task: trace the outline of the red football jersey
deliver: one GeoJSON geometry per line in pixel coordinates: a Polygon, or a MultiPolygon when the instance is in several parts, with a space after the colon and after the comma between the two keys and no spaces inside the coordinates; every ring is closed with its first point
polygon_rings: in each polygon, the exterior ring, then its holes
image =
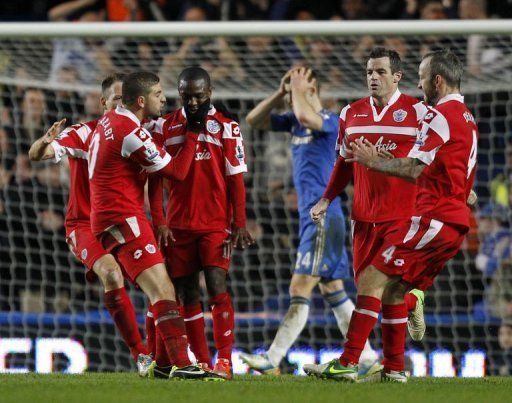
{"type": "MultiPolygon", "coordinates": [[[[241,132],[237,122],[227,117],[212,106],[208,113],[205,132],[199,135],[195,156],[188,174],[183,181],[169,180],[169,200],[167,206],[167,223],[170,228],[193,230],[223,230],[229,228],[232,214],[227,191],[226,176],[247,172],[241,132]]],[[[153,128],[154,137],[165,146],[166,150],[173,156],[178,153],[185,139],[187,121],[183,108],[158,119],[153,128]]]]}
{"type": "Polygon", "coordinates": [[[91,139],[89,149],[89,175],[91,190],[91,224],[93,233],[100,234],[113,225],[120,224],[126,221],[130,224],[130,217],[145,219],[144,202],[144,188],[148,173],[156,172],[163,168],[170,162],[171,158],[162,148],[156,146],[149,132],[141,127],[141,123],[131,111],[118,106],[115,111],[110,111],[100,118],[91,139]]]}
{"type": "Polygon", "coordinates": [[[97,120],[85,123],[73,125],[63,130],[51,144],[55,153],[54,162],[58,163],[66,154],[69,158],[70,180],[68,203],[65,220],[66,234],[69,234],[77,224],[84,224],[88,225],[90,221],[90,194],[88,172],[88,164],[87,160],[89,143],[91,136],[97,125],[97,120]]]}
{"type": "Polygon", "coordinates": [[[478,129],[473,116],[464,103],[464,97],[459,94],[450,94],[439,100],[435,108],[429,108],[428,112],[421,123],[416,144],[409,154],[410,158],[416,158],[428,165],[417,180],[418,190],[416,200],[415,215],[430,217],[445,223],[457,224],[469,228],[470,209],[467,205],[467,200],[474,182],[477,153],[478,129]]]}
{"type": "MultiPolygon", "coordinates": [[[[340,114],[338,145],[340,155],[344,158],[349,158],[350,144],[359,138],[364,137],[380,149],[385,150],[393,154],[395,158],[405,158],[414,145],[418,124],[427,109],[423,103],[412,97],[402,94],[397,90],[386,106],[379,111],[374,104],[372,97],[363,98],[345,107],[340,114]]],[[[354,192],[352,210],[352,220],[376,223],[408,218],[412,215],[416,193],[416,185],[401,179],[370,170],[355,162],[353,171],[354,181],[354,192]]]]}

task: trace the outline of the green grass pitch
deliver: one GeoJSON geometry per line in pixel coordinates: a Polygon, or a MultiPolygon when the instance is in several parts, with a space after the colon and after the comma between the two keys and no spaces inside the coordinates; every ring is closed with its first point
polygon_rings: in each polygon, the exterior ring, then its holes
{"type": "Polygon", "coordinates": [[[245,403],[254,402],[317,402],[321,403],[348,402],[380,403],[425,402],[443,403],[458,402],[510,402],[512,398],[512,378],[491,377],[482,379],[414,378],[407,384],[348,384],[332,381],[324,381],[306,377],[283,376],[279,377],[261,376],[239,376],[229,382],[215,383],[196,381],[145,380],[132,373],[88,373],[81,375],[44,375],[34,374],[12,375],[0,375],[0,402],[30,402],[34,403],[53,402],[91,402],[95,403],[106,402],[112,403],[123,402],[188,402],[192,403],[237,402],[245,403]]]}

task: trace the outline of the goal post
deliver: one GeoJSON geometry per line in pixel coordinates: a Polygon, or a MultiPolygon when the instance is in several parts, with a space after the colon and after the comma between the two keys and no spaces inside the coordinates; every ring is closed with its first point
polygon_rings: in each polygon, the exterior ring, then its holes
{"type": "MultiPolygon", "coordinates": [[[[160,74],[170,110],[179,106],[175,80],[183,67],[199,64],[211,73],[214,89],[212,100],[222,102],[240,118],[249,167],[247,177],[248,225],[257,240],[256,246],[235,254],[229,276],[236,314],[236,351],[256,351],[269,346],[289,304],[288,285],[294,265],[298,236],[297,198],[292,183],[289,135],[249,129],[244,118],[254,105],[277,89],[282,75],[293,65],[306,64],[316,70],[325,107],[339,112],[345,104],[366,95],[365,62],[371,48],[379,45],[396,49],[402,57],[404,68],[401,91],[418,97],[417,70],[422,55],[433,49],[450,48],[463,60],[467,71],[461,90],[480,127],[476,190],[479,196],[475,217],[496,219],[497,210],[504,213],[497,218],[503,228],[510,228],[511,178],[512,164],[512,20],[442,21],[244,22],[165,23],[0,23],[0,276],[0,344],[12,347],[0,350],[1,371],[19,368],[34,370],[48,366],[37,362],[37,339],[72,338],[85,346],[90,370],[118,370],[131,368],[130,357],[101,302],[101,286],[85,284],[83,267],[71,256],[65,243],[62,219],[68,192],[68,171],[66,163],[56,166],[46,163],[30,164],[26,155],[30,143],[56,120],[66,117],[69,123],[97,117],[101,112],[98,101],[100,80],[109,73],[149,70],[160,74]],[[502,210],[490,208],[501,204],[502,210]]],[[[512,283],[511,256],[487,256],[479,247],[485,236],[474,227],[461,252],[451,261],[427,295],[427,333],[422,343],[407,342],[412,374],[440,376],[477,376],[499,370],[501,353],[497,332],[512,299],[504,284],[512,283]],[[496,260],[493,269],[487,264],[490,257],[496,260]]],[[[303,363],[324,360],[339,352],[343,341],[329,308],[316,292],[312,298],[310,320],[288,356],[289,360],[303,363]]],[[[138,290],[130,290],[142,326],[146,300],[138,290]]],[[[68,367],[69,356],[57,354],[54,366],[58,371],[68,367]]],[[[350,195],[343,195],[343,204],[347,217],[350,210],[350,195]]],[[[376,331],[372,341],[379,348],[381,335],[376,331]]],[[[209,339],[213,348],[211,322],[208,318],[209,339]]],[[[245,371],[241,363],[235,359],[236,371],[245,371]]],[[[353,282],[347,281],[348,292],[354,293],[353,282]]]]}

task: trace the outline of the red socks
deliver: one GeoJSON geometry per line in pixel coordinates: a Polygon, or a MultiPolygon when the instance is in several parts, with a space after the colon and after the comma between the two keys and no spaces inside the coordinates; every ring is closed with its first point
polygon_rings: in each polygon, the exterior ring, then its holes
{"type": "Polygon", "coordinates": [[[138,354],[148,354],[147,349],[142,340],[141,334],[140,334],[133,305],[124,287],[121,288],[105,292],[104,297],[104,303],[112,318],[124,341],[130,350],[130,352],[134,360],[137,361],[138,354]]]}
{"type": "Polygon", "coordinates": [[[383,364],[385,370],[403,371],[405,368],[405,363],[404,359],[405,349],[406,330],[408,314],[406,303],[402,304],[396,305],[382,305],[382,319],[381,323],[383,344],[383,353],[384,357],[383,364]]]}
{"type": "Polygon", "coordinates": [[[358,364],[361,353],[370,334],[374,326],[378,319],[379,313],[381,309],[381,301],[377,298],[360,295],[357,299],[356,307],[352,314],[348,330],[344,347],[344,351],[340,359],[340,363],[345,366],[349,364],[358,364]]]}
{"type": "Polygon", "coordinates": [[[216,296],[209,301],[212,310],[213,328],[215,346],[218,352],[218,359],[227,359],[231,363],[231,357],[234,340],[234,312],[230,295],[226,292],[216,296]]]}
{"type": "Polygon", "coordinates": [[[410,293],[406,293],[404,297],[404,301],[406,305],[408,311],[410,311],[416,308],[417,298],[415,295],[409,292],[410,293]]]}
{"type": "Polygon", "coordinates": [[[191,365],[187,351],[188,343],[183,318],[180,314],[178,305],[175,301],[167,300],[161,300],[152,305],[152,310],[156,327],[157,339],[156,345],[157,355],[159,354],[158,338],[161,338],[170,359],[175,366],[182,367],[191,365]]]}
{"type": "Polygon", "coordinates": [[[148,311],[146,315],[145,325],[146,329],[146,343],[148,351],[155,357],[156,353],[156,331],[153,314],[151,310],[152,308],[150,304],[148,307],[148,311]]]}
{"type": "Polygon", "coordinates": [[[211,359],[205,334],[205,324],[203,310],[201,304],[199,303],[194,305],[187,305],[183,306],[183,313],[186,330],[190,347],[196,358],[198,363],[207,363],[211,369],[211,359]]]}

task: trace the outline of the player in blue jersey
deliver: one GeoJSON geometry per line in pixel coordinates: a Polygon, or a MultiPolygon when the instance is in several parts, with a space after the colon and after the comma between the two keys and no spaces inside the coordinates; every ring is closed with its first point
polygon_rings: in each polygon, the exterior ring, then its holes
{"type": "MultiPolygon", "coordinates": [[[[304,66],[290,70],[282,79],[279,89],[254,107],[247,116],[246,120],[251,127],[258,129],[289,132],[292,151],[294,185],[298,195],[300,224],[299,229],[300,242],[297,253],[296,263],[289,290],[291,299],[290,307],[268,351],[263,354],[241,354],[241,359],[252,368],[263,373],[279,373],[279,364],[302,331],[307,321],[311,294],[316,285],[319,285],[320,291],[325,299],[331,306],[340,331],[345,335],[347,331],[354,305],[345,292],[342,279],[350,278],[348,259],[345,244],[345,221],[339,197],[332,202],[323,221],[316,226],[310,218],[309,211],[321,197],[327,185],[336,157],[335,147],[338,133],[338,114],[323,108],[319,95],[319,86],[314,72],[304,66]],[[287,96],[293,111],[280,114],[272,112],[287,96]]],[[[361,369],[363,373],[380,368],[377,360],[378,356],[368,343],[361,358],[361,369]]]]}

